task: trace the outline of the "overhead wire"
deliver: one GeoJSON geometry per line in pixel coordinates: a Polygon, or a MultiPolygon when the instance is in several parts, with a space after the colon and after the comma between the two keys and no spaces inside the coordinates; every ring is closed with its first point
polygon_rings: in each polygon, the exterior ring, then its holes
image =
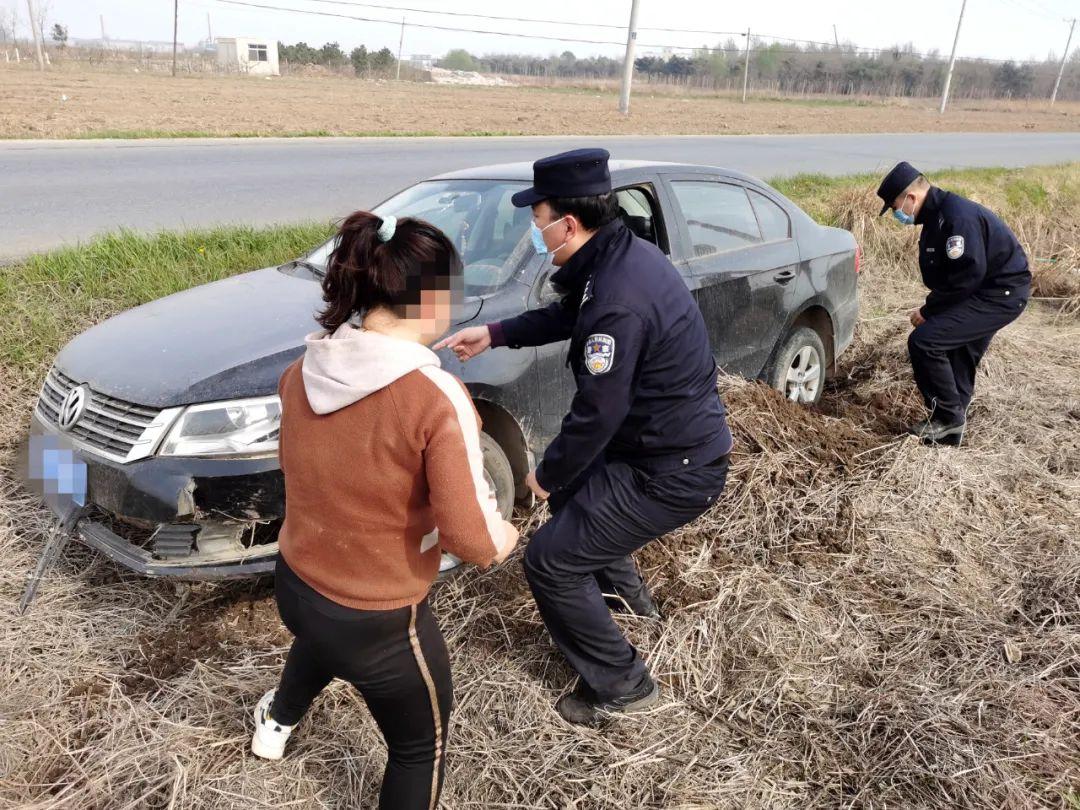
{"type": "MultiPolygon", "coordinates": [[[[406,24],[410,27],[433,30],[581,44],[624,46],[626,41],[512,32],[415,22],[404,23],[400,20],[392,20],[304,8],[287,7],[247,0],[216,0],[217,3],[261,9],[360,21],[395,26],[406,24]]],[[[564,24],[560,22],[530,18],[517,18],[495,15],[472,15],[462,12],[451,12],[363,2],[359,0],[298,0],[298,2],[314,2],[339,5],[370,7],[398,11],[459,16],[473,16],[478,18],[564,24]]],[[[869,48],[847,43],[838,49],[839,53],[892,54],[922,59],[930,58],[929,54],[902,47],[884,48],[869,48]]],[[[638,48],[665,51],[681,51],[713,53],[730,51],[729,49],[656,43],[637,42],[638,48]]],[[[768,39],[777,41],[821,46],[836,52],[835,43],[765,34],[754,35],[751,31],[751,39],[758,42],[768,39]]],[[[642,26],[642,30],[660,30],[672,33],[686,33],[737,36],[746,36],[747,32],[725,32],[684,29],[649,29],[642,26]]],[[[993,63],[1015,62],[1019,64],[1038,64],[1036,60],[1021,61],[969,56],[961,56],[959,60],[993,63]]],[[[808,51],[797,49],[778,49],[769,45],[769,50],[773,53],[805,55],[808,51]]],[[[616,27],[604,23],[604,27],[616,27]]]]}

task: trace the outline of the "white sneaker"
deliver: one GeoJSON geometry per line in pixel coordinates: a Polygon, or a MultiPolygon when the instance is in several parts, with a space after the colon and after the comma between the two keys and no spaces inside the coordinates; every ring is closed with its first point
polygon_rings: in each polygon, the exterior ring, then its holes
{"type": "Polygon", "coordinates": [[[440,575],[453,571],[462,565],[462,560],[454,555],[447,552],[444,552],[441,558],[439,571],[440,575]]]}
{"type": "Polygon", "coordinates": [[[273,720],[270,715],[270,709],[277,689],[272,689],[261,698],[254,711],[255,730],[252,738],[251,749],[255,755],[268,760],[278,760],[282,758],[285,746],[294,727],[280,724],[273,720]]]}

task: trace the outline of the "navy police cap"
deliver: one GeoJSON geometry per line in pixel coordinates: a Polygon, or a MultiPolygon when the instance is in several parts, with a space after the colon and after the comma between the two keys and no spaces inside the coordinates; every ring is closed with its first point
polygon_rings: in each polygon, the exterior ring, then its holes
{"type": "Polygon", "coordinates": [[[610,155],[606,149],[593,148],[575,150],[540,159],[533,164],[534,181],[532,187],[512,195],[512,202],[515,207],[522,208],[531,206],[549,198],[567,198],[596,196],[611,192],[611,179],[608,163],[610,155]]]}
{"type": "Polygon", "coordinates": [[[895,201],[921,174],[918,170],[905,161],[901,161],[883,179],[877,191],[877,195],[883,200],[884,204],[879,216],[883,214],[890,209],[895,201]]]}

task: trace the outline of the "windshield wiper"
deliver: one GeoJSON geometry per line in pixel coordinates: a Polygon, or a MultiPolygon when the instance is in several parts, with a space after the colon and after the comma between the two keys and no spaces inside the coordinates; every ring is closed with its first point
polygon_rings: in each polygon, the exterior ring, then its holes
{"type": "Polygon", "coordinates": [[[292,269],[301,268],[307,270],[317,277],[321,278],[325,276],[326,270],[324,266],[316,264],[305,259],[295,259],[280,266],[279,269],[292,269]]]}

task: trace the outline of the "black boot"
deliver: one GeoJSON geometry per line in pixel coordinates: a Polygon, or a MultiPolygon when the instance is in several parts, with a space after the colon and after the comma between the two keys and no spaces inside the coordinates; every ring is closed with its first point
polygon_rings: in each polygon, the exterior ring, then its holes
{"type": "Polygon", "coordinates": [[[603,701],[598,699],[593,690],[580,680],[572,692],[560,698],[556,705],[556,710],[566,721],[580,725],[595,726],[607,716],[617,713],[631,713],[644,710],[655,704],[659,697],[659,687],[648,674],[642,683],[628,694],[603,701]]]}
{"type": "Polygon", "coordinates": [[[961,444],[967,422],[948,423],[933,419],[924,419],[911,426],[909,432],[928,444],[948,444],[957,446],[961,444]]]}

